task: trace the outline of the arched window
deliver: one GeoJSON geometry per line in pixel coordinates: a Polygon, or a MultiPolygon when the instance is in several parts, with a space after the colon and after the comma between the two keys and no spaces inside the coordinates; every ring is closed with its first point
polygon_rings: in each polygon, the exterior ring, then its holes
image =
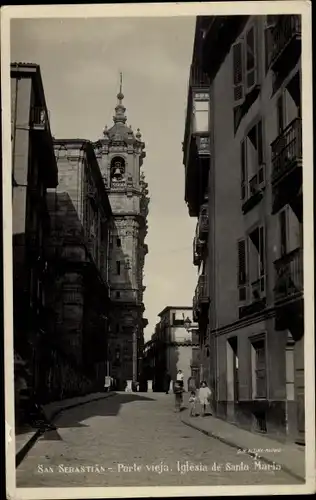
{"type": "Polygon", "coordinates": [[[111,171],[110,175],[111,177],[111,181],[118,181],[123,179],[125,172],[125,160],[121,157],[117,156],[112,159],[111,164],[111,171]]]}

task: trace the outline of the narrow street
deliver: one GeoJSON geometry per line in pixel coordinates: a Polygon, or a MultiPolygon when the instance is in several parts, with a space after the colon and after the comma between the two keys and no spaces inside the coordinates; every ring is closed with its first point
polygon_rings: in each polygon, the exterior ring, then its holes
{"type": "Polygon", "coordinates": [[[17,469],[17,487],[118,486],[145,486],[218,485],[293,484],[298,482],[283,471],[259,471],[254,466],[254,460],[250,457],[237,455],[237,450],[184,425],[180,420],[179,414],[173,411],[173,395],[154,393],[134,394],[120,393],[107,399],[97,401],[65,411],[56,422],[57,431],[49,431],[36,443],[17,469]]]}

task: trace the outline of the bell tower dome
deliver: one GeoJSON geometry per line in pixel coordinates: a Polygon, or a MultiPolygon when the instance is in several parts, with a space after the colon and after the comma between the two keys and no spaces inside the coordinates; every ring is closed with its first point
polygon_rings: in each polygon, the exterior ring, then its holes
{"type": "Polygon", "coordinates": [[[143,169],[143,161],[146,155],[141,133],[138,128],[135,134],[132,127],[127,124],[126,109],[123,103],[124,97],[122,89],[122,74],[120,74],[120,85],[113,120],[113,125],[109,128],[105,126],[102,138],[95,143],[95,149],[104,183],[108,194],[113,214],[113,221],[110,242],[109,281],[111,292],[112,311],[111,318],[111,335],[109,341],[110,374],[122,383],[137,381],[139,372],[138,362],[144,341],[143,330],[147,323],[143,316],[144,311],[143,296],[145,288],[143,284],[143,272],[145,260],[145,256],[148,251],[145,241],[147,233],[147,220],[149,200],[148,193],[148,186],[143,169]]]}

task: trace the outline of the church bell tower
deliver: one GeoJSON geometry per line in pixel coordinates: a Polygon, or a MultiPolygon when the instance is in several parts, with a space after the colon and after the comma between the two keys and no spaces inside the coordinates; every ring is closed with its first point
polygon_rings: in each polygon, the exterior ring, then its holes
{"type": "Polygon", "coordinates": [[[143,295],[145,288],[143,284],[143,272],[145,259],[148,249],[145,240],[147,229],[148,203],[149,205],[148,188],[143,170],[143,160],[146,156],[144,143],[139,128],[135,134],[131,127],[127,125],[126,110],[123,103],[124,96],[122,92],[122,74],[120,80],[120,90],[117,96],[117,103],[113,120],[114,124],[109,128],[105,127],[102,138],[95,143],[95,149],[105,187],[108,193],[113,216],[109,253],[109,281],[111,293],[111,309],[109,343],[108,355],[110,375],[117,380],[122,389],[127,382],[132,388],[132,383],[138,381],[140,367],[139,363],[144,342],[143,331],[148,322],[143,317],[144,312],[143,295]]]}

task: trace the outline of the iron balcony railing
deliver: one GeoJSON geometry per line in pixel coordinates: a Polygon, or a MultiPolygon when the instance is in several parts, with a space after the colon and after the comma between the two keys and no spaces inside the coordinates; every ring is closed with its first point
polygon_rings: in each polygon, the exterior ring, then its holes
{"type": "Polygon", "coordinates": [[[275,300],[279,300],[303,291],[303,251],[301,247],[286,254],[274,262],[275,272],[275,286],[274,290],[275,294],[275,300]]]}
{"type": "Polygon", "coordinates": [[[288,125],[271,145],[272,161],[272,182],[274,182],[288,170],[292,167],[294,161],[302,160],[302,122],[301,118],[297,117],[288,125]]]}
{"type": "Polygon", "coordinates": [[[275,25],[272,31],[272,40],[271,63],[273,63],[289,43],[293,37],[301,35],[301,19],[299,15],[279,15],[275,25]]]}
{"type": "Polygon", "coordinates": [[[209,228],[209,220],[208,205],[206,204],[204,205],[202,205],[202,206],[198,221],[198,238],[203,241],[205,238],[208,232],[209,228]]]}
{"type": "Polygon", "coordinates": [[[197,290],[197,299],[198,305],[204,303],[208,303],[209,299],[208,286],[208,282],[207,275],[203,274],[201,275],[200,275],[198,279],[197,290]]]}
{"type": "Polygon", "coordinates": [[[197,296],[197,291],[195,291],[195,296],[194,294],[192,303],[193,307],[193,311],[192,317],[193,315],[193,321],[198,321],[199,314],[199,310],[197,296]]]}

